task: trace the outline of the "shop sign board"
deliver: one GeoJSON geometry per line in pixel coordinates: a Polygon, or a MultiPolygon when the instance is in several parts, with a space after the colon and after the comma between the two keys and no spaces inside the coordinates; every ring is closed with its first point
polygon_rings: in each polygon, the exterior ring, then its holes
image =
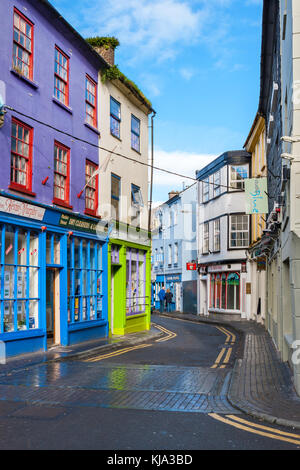
{"type": "Polygon", "coordinates": [[[168,281],[171,282],[180,282],[181,280],[181,276],[179,275],[167,275],[166,278],[167,283],[168,281]]]}
{"type": "Polygon", "coordinates": [[[37,220],[42,221],[45,213],[45,209],[41,207],[30,204],[17,200],[0,196],[0,211],[9,214],[37,220]]]}
{"type": "Polygon", "coordinates": [[[245,199],[246,211],[245,209],[246,214],[264,214],[268,213],[268,208],[267,185],[267,180],[266,176],[261,178],[253,178],[245,179],[245,199]]]}
{"type": "Polygon", "coordinates": [[[95,234],[99,231],[103,233],[103,229],[98,222],[74,216],[75,215],[62,214],[60,218],[59,225],[67,228],[90,233],[95,234]]]}

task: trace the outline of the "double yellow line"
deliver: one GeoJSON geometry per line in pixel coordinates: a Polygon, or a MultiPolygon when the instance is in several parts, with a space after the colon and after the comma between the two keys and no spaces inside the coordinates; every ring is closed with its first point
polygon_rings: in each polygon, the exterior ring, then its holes
{"type": "Polygon", "coordinates": [[[120,355],[131,351],[145,348],[151,346],[151,344],[143,344],[135,346],[124,348],[110,353],[104,354],[87,359],[82,362],[97,362],[102,360],[105,359],[120,355]]]}
{"type": "MultiPolygon", "coordinates": [[[[90,362],[90,363],[99,361],[110,358],[127,353],[131,351],[137,350],[152,346],[154,344],[148,344],[144,344],[138,345],[121,349],[105,354],[98,355],[88,359],[83,360],[83,362],[90,362]]],[[[166,336],[157,340],[156,341],[156,342],[160,342],[169,340],[176,337],[177,335],[176,333],[172,332],[161,326],[156,324],[152,324],[158,329],[166,334],[166,336]]]]}
{"type": "Polygon", "coordinates": [[[238,417],[234,415],[226,415],[226,417],[223,417],[215,413],[210,413],[209,416],[217,420],[234,427],[254,434],[269,438],[291,443],[296,445],[300,445],[300,435],[290,433],[282,431],[266,426],[258,424],[253,423],[244,419],[238,417]]]}
{"type": "Polygon", "coordinates": [[[155,342],[162,342],[167,341],[176,337],[177,335],[176,333],[172,332],[164,327],[161,327],[163,326],[157,324],[153,324],[156,328],[165,333],[168,336],[155,340],[155,342]]]}
{"type": "Polygon", "coordinates": [[[211,367],[212,368],[225,368],[227,365],[229,361],[230,357],[232,353],[232,347],[235,343],[236,339],[236,335],[234,334],[224,327],[215,327],[224,334],[225,334],[226,338],[225,345],[228,347],[223,347],[214,363],[211,367]],[[225,357],[223,359],[223,357],[225,353],[225,357]]]}

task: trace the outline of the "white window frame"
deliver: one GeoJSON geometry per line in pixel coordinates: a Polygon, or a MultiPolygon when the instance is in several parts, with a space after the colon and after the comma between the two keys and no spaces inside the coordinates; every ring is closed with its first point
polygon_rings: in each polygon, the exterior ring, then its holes
{"type": "Polygon", "coordinates": [[[172,246],[170,243],[168,246],[168,265],[172,265],[172,246]]]}
{"type": "Polygon", "coordinates": [[[232,249],[239,249],[248,248],[249,244],[250,221],[249,216],[250,215],[242,214],[233,214],[229,216],[229,248],[232,249]],[[247,234],[248,243],[242,245],[237,243],[239,239],[238,233],[239,234],[243,234],[241,233],[247,234]],[[234,247],[232,243],[233,239],[231,234],[236,233],[236,239],[235,237],[236,244],[234,247]],[[234,224],[236,228],[233,230],[233,226],[234,224]]]}
{"type": "Polygon", "coordinates": [[[209,176],[202,181],[202,202],[204,203],[209,201],[209,176]]]}
{"type": "Polygon", "coordinates": [[[216,252],[220,251],[221,247],[220,228],[220,218],[216,219],[215,218],[213,225],[213,251],[216,252]],[[217,226],[218,224],[218,228],[217,226]]]}
{"type": "Polygon", "coordinates": [[[205,222],[203,225],[203,238],[202,253],[205,254],[209,253],[209,222],[205,222]]]}
{"type": "Polygon", "coordinates": [[[221,191],[221,185],[220,187],[221,181],[221,173],[219,169],[213,176],[213,187],[214,197],[216,197],[220,195],[221,191]]]}
{"type": "Polygon", "coordinates": [[[229,189],[230,191],[243,190],[245,185],[245,183],[244,182],[246,178],[249,178],[249,164],[243,164],[239,165],[230,165],[229,168],[229,189]],[[245,170],[246,168],[246,176],[242,175],[244,176],[238,178],[237,175],[239,174],[238,169],[242,169],[245,170]],[[235,172],[237,178],[233,178],[233,172],[235,172]]]}
{"type": "Polygon", "coordinates": [[[178,242],[175,242],[174,245],[174,264],[178,264],[178,242]]]}

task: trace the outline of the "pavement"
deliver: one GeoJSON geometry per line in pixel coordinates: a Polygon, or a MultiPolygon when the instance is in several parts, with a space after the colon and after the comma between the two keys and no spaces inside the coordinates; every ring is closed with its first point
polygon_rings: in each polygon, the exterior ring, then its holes
{"type": "MultiPolygon", "coordinates": [[[[230,327],[232,331],[237,333],[239,340],[234,367],[231,376],[227,394],[227,398],[232,407],[253,417],[272,423],[300,429],[300,398],[294,389],[292,374],[288,364],[282,362],[269,334],[263,326],[253,321],[247,321],[232,319],[220,314],[213,314],[206,316],[176,312],[166,313],[162,316],[230,327]]],[[[9,374],[13,371],[43,363],[87,358],[104,351],[108,351],[152,341],[165,335],[152,326],[149,331],[142,332],[91,341],[67,347],[54,347],[45,352],[39,352],[8,359],[6,363],[0,366],[0,376],[9,374]]],[[[155,319],[155,311],[151,318],[155,319]]]]}
{"type": "Polygon", "coordinates": [[[251,416],[268,422],[300,429],[300,398],[297,394],[294,387],[292,373],[288,364],[281,361],[279,354],[275,347],[271,337],[264,326],[253,321],[235,320],[221,314],[211,314],[207,316],[176,312],[168,313],[164,312],[164,316],[206,323],[226,326],[237,333],[239,337],[239,346],[226,398],[233,407],[251,416]]]}

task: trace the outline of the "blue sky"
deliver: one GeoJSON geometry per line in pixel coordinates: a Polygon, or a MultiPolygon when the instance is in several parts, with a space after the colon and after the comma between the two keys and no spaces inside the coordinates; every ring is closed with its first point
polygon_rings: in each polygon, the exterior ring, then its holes
{"type": "MultiPolygon", "coordinates": [[[[262,0],[117,0],[49,0],[82,36],[115,36],[121,41],[116,53],[116,63],[123,72],[134,81],[151,101],[157,113],[155,120],[155,165],[194,177],[195,172],[224,151],[242,148],[251,126],[257,110],[259,94],[262,0]]],[[[182,190],[184,182],[190,184],[189,180],[155,172],[154,202],[166,201],[168,190],[182,190]]]]}

